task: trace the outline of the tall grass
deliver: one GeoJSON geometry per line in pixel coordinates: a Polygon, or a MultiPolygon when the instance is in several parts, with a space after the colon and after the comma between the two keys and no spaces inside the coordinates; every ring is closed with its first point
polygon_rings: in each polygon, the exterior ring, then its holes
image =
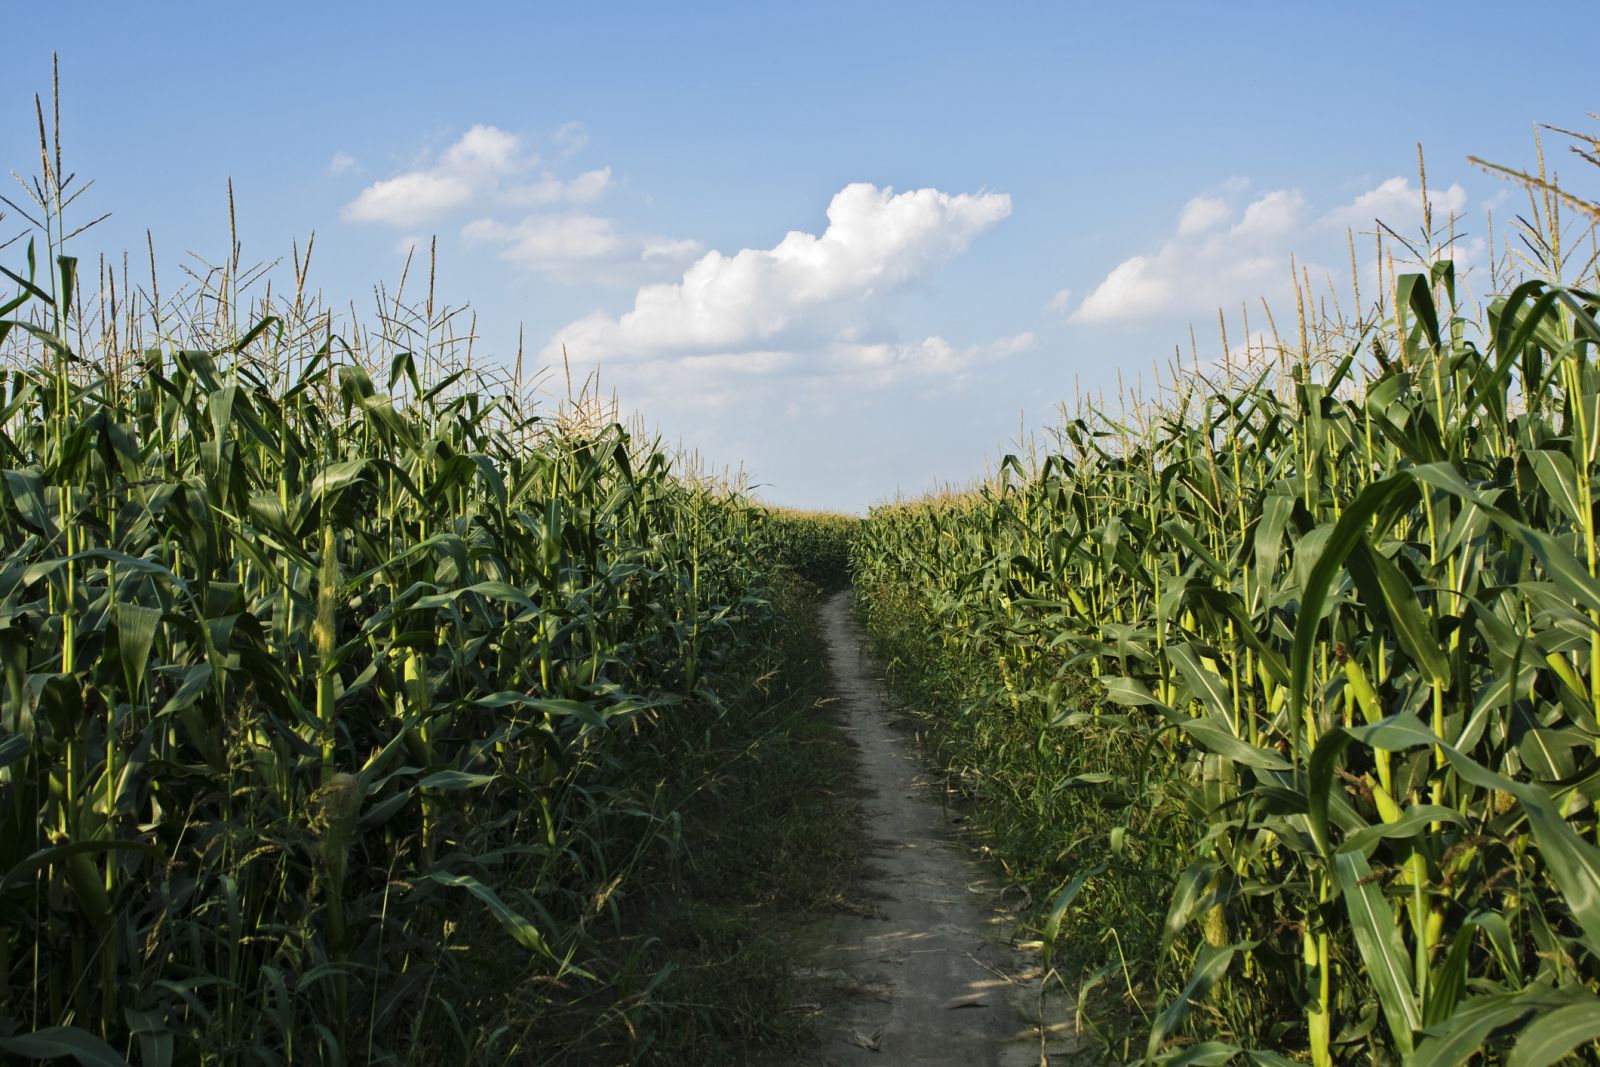
{"type": "MultiPolygon", "coordinates": [[[[1046,963],[1121,1054],[1170,1063],[1462,1062],[1480,1048],[1512,1064],[1546,1064],[1600,1039],[1600,827],[1594,805],[1600,762],[1600,560],[1594,467],[1600,444],[1600,369],[1592,205],[1552,189],[1540,168],[1518,236],[1531,269],[1476,314],[1449,259],[1422,273],[1385,272],[1385,293],[1360,322],[1324,313],[1303,285],[1297,333],[1254,357],[1177,376],[1165,397],[1120,414],[1093,403],[1062,421],[1052,447],[1026,461],[1010,455],[995,478],[969,493],[873,510],[854,556],[866,611],[901,680],[960,702],[935,720],[947,756],[980,796],[989,822],[1009,832],[1009,861],[1056,886],[1039,922],[1046,963]]],[[[1430,220],[1414,251],[1428,260],[1454,224],[1430,220]]]]}
{"type": "Polygon", "coordinates": [[[509,381],[474,365],[470,322],[426,296],[382,293],[370,324],[323,306],[307,285],[310,245],[283,272],[248,268],[238,247],[175,290],[120,263],[77,259],[75,189],[40,108],[41,173],[6,221],[30,230],[9,247],[1,305],[0,510],[0,1048],[10,1057],[141,1064],[540,1061],[542,1034],[471,1007],[513,993],[524,1021],[545,1001],[597,993],[586,963],[590,927],[610,920],[639,855],[676,832],[670,812],[626,777],[633,751],[691,743],[721,707],[715,680],[750,656],[771,618],[757,546],[761,512],[734,490],[699,480],[589,406],[541,417],[520,377],[509,381]],[[501,984],[467,989],[464,959],[501,984]]]}

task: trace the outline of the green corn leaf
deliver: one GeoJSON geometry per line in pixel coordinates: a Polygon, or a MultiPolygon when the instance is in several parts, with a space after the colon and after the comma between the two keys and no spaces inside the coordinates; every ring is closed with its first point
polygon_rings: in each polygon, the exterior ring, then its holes
{"type": "Polygon", "coordinates": [[[1352,576],[1363,590],[1364,598],[1370,608],[1382,605],[1400,645],[1423,672],[1430,682],[1440,683],[1448,690],[1450,678],[1449,663],[1445,653],[1438,645],[1431,625],[1412,587],[1394,562],[1373,548],[1363,535],[1352,550],[1347,562],[1352,576]]]}
{"type": "Polygon", "coordinates": [[[161,610],[140,605],[118,602],[113,609],[118,641],[118,650],[125,681],[131,691],[138,687],[145,675],[154,641],[163,614],[161,610]]]}
{"type": "Polygon", "coordinates": [[[1238,735],[1237,725],[1234,721],[1231,695],[1225,682],[1220,675],[1203,666],[1189,644],[1179,644],[1168,647],[1169,658],[1182,674],[1194,693],[1204,704],[1208,713],[1221,721],[1234,736],[1238,735]]]}
{"type": "Polygon", "coordinates": [[[1430,347],[1437,349],[1442,343],[1437,312],[1432,297],[1431,276],[1413,273],[1401,275],[1396,281],[1397,302],[1415,313],[1430,347]]]}
{"type": "Polygon", "coordinates": [[[1203,999],[1226,973],[1239,946],[1214,947],[1202,944],[1185,987],[1159,1014],[1152,1025],[1146,1046],[1146,1058],[1153,1058],[1165,1042],[1168,1036],[1188,1015],[1196,1003],[1203,999]]]}
{"type": "Polygon", "coordinates": [[[1600,612],[1600,582],[1589,574],[1586,566],[1554,536],[1531,527],[1517,520],[1471,488],[1454,468],[1447,464],[1433,464],[1416,467],[1412,472],[1418,480],[1449,492],[1463,500],[1476,504],[1498,526],[1525,545],[1558,583],[1562,591],[1577,600],[1588,610],[1600,612]]]}
{"type": "Polygon", "coordinates": [[[1564,1059],[1571,1053],[1600,1039],[1600,999],[1591,995],[1584,1000],[1538,1014],[1524,1027],[1506,1060],[1507,1067],[1546,1067],[1564,1059]]]}
{"type": "Polygon", "coordinates": [[[505,903],[494,890],[472,876],[446,872],[433,872],[414,879],[416,883],[431,882],[444,886],[464,888],[486,906],[502,927],[517,943],[530,950],[550,958],[555,957],[538,930],[525,918],[505,903]]]}
{"type": "Polygon", "coordinates": [[[1424,1026],[1429,1027],[1445,1023],[1454,1012],[1466,989],[1468,967],[1474,944],[1476,928],[1469,922],[1458,930],[1445,957],[1431,972],[1423,1019],[1424,1026]]]}
{"type": "Polygon", "coordinates": [[[52,539],[57,536],[57,528],[45,500],[42,480],[36,472],[20,470],[4,470],[3,476],[6,487],[19,514],[37,533],[52,539]]]}
{"type": "Polygon", "coordinates": [[[1168,952],[1175,937],[1185,928],[1200,909],[1201,902],[1205,899],[1212,881],[1220,870],[1219,864],[1207,859],[1201,859],[1194,862],[1180,875],[1172,889],[1172,900],[1163,924],[1160,953],[1164,957],[1168,952]]]}
{"type": "Polygon", "coordinates": [[[1353,851],[1365,853],[1379,842],[1387,840],[1406,840],[1431,832],[1436,824],[1467,825],[1467,819],[1455,810],[1434,804],[1413,804],[1406,807],[1398,820],[1392,823],[1376,823],[1346,835],[1336,852],[1353,851]]]}
{"type": "Polygon", "coordinates": [[[1424,745],[1437,745],[1463,780],[1482,789],[1510,793],[1520,803],[1539,847],[1540,853],[1583,932],[1583,940],[1590,951],[1600,954],[1600,850],[1579,836],[1539,786],[1514,781],[1495,774],[1434,736],[1418,719],[1400,715],[1370,726],[1350,730],[1352,736],[1376,748],[1399,750],[1424,745]]]}
{"type": "Polygon", "coordinates": [[[1047,971],[1051,968],[1055,944],[1060,935],[1060,929],[1068,909],[1088,881],[1107,870],[1105,864],[1079,873],[1057,895],[1041,931],[1041,949],[1043,965],[1047,971]]]}
{"type": "Polygon", "coordinates": [[[1202,604],[1220,612],[1235,623],[1235,635],[1254,651],[1277,684],[1286,686],[1290,681],[1290,673],[1280,653],[1265,642],[1255,630],[1256,621],[1251,618],[1242,600],[1234,594],[1198,585],[1188,585],[1183,591],[1182,601],[1202,604]]]}
{"type": "Polygon", "coordinates": [[[27,1034],[0,1038],[0,1049],[13,1056],[34,1061],[70,1058],[82,1067],[130,1067],[125,1059],[101,1039],[77,1027],[58,1027],[50,1027],[27,1034]]]}
{"type": "Polygon", "coordinates": [[[1234,1062],[1242,1052],[1239,1047],[1216,1041],[1204,1041],[1157,1057],[1153,1062],[1164,1067],[1216,1067],[1234,1062]]]}
{"type": "MultiPolygon", "coordinates": [[[[1427,1036],[1417,1047],[1414,1054],[1407,1062],[1409,1067],[1457,1067],[1481,1052],[1485,1041],[1490,1034],[1523,1018],[1537,1005],[1533,997],[1526,994],[1492,994],[1475,998],[1466,1002],[1448,1018],[1430,1029],[1427,1036]]],[[[1535,997],[1540,991],[1530,991],[1535,997]]]]}
{"type": "Polygon", "coordinates": [[[1581,528],[1585,526],[1577,476],[1571,458],[1564,453],[1542,449],[1529,452],[1527,456],[1541,485],[1549,496],[1572,522],[1581,528]]]}
{"type": "Polygon", "coordinates": [[[161,855],[161,850],[150,842],[127,840],[92,840],[55,845],[39,850],[12,866],[0,881],[0,893],[30,883],[38,872],[78,856],[97,855],[117,851],[125,851],[161,855]]]}
{"type": "Polygon", "coordinates": [[[10,732],[0,728],[0,769],[3,769],[26,758],[32,750],[32,744],[27,738],[19,734],[10,732]]]}
{"type": "Polygon", "coordinates": [[[1291,655],[1291,702],[1296,719],[1304,709],[1321,618],[1334,581],[1349,556],[1364,539],[1367,525],[1381,510],[1392,506],[1396,498],[1416,492],[1410,474],[1398,474],[1369,485],[1346,508],[1319,553],[1306,581],[1295,626],[1293,649],[1291,655]]]}
{"type": "Polygon", "coordinates": [[[1353,935],[1396,1045],[1405,1054],[1412,1052],[1415,1032],[1421,1028],[1422,1021],[1411,979],[1411,963],[1400,937],[1393,912],[1364,857],[1358,852],[1342,852],[1334,855],[1334,871],[1349,917],[1353,935]]]}
{"type": "Polygon", "coordinates": [[[492,785],[501,780],[500,776],[492,774],[478,774],[452,769],[430,773],[416,784],[419,789],[443,791],[480,788],[492,785]]]}

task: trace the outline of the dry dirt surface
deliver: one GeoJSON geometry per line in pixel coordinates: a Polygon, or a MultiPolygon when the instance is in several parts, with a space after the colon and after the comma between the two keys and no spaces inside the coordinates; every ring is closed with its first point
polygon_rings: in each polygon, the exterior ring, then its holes
{"type": "Polygon", "coordinates": [[[1013,919],[1001,906],[998,881],[962,837],[956,815],[947,811],[921,760],[915,741],[884,706],[877,668],[867,657],[845,593],[828,600],[823,612],[835,693],[842,703],[846,729],[859,748],[868,861],[853,908],[826,924],[817,972],[820,1049],[803,1063],[818,1065],[986,1065],[1020,1067],[1066,1061],[1072,1051],[1069,1022],[1039,1022],[1061,1013],[1056,1005],[1040,1007],[1037,956],[1012,948],[1013,919]]]}

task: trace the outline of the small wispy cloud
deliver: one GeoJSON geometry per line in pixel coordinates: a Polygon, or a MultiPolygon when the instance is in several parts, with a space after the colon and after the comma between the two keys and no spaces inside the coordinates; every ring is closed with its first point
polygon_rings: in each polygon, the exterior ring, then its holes
{"type": "Polygon", "coordinates": [[[577,121],[570,121],[558,128],[552,136],[552,141],[556,145],[561,158],[569,158],[579,152],[587,145],[589,138],[584,125],[577,121]]]}

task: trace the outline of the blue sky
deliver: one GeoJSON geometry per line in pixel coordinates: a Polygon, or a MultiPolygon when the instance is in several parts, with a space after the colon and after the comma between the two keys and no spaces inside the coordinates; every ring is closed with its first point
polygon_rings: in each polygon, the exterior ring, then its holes
{"type": "Polygon", "coordinates": [[[848,509],[980,475],[1020,429],[1049,424],[1057,403],[1165,361],[1193,323],[1214,356],[1216,306],[1285,296],[1289,255],[1346,274],[1345,228],[1416,227],[1415,142],[1424,142],[1436,205],[1460,208],[1470,237],[1482,234],[1481,208],[1508,190],[1466,164],[1467,153],[1530,164],[1534,122],[1583,127],[1600,102],[1586,39],[1508,17],[1503,5],[1290,4],[1074,5],[307,5],[280,3],[235,20],[225,5],[71,5],[8,51],[0,76],[0,164],[26,174],[35,168],[31,93],[48,89],[51,49],[61,53],[67,167],[96,180],[85,209],[115,212],[77,251],[140,249],[152,230],[161,267],[173,274],[190,249],[220,260],[227,246],[226,180],[234,179],[246,258],[272,259],[317,232],[315,282],[335,302],[366,299],[374,284],[398,278],[407,240],[439,237],[440,298],[478,311],[482,353],[511,356],[520,324],[531,353],[567,349],[659,430],[719,465],[743,465],[777,502],[848,509]]]}

